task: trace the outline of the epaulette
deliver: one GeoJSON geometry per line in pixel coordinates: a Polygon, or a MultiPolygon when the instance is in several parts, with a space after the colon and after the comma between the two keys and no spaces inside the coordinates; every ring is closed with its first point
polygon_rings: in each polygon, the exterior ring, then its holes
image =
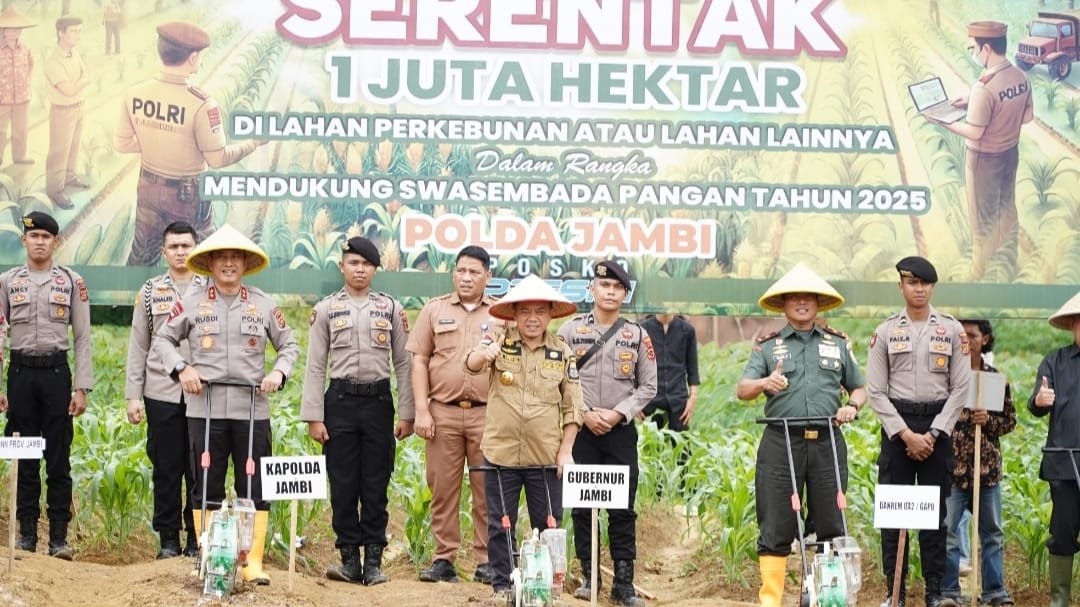
{"type": "Polygon", "coordinates": [[[825,332],[836,336],[844,339],[848,339],[848,335],[844,332],[838,329],[836,329],[830,326],[826,326],[822,328],[825,332]]]}
{"type": "Polygon", "coordinates": [[[775,331],[758,338],[757,343],[763,343],[776,337],[780,335],[780,331],[775,331]]]}
{"type": "Polygon", "coordinates": [[[257,295],[270,298],[264,291],[257,287],[246,285],[244,285],[247,289],[249,293],[249,296],[253,294],[253,295],[257,295]]]}
{"type": "Polygon", "coordinates": [[[209,95],[201,90],[194,86],[189,86],[187,90],[192,94],[201,100],[205,101],[209,99],[209,95]]]}

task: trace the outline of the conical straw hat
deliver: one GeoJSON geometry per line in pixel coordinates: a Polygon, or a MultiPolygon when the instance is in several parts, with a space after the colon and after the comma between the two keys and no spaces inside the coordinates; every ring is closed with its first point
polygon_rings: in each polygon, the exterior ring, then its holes
{"type": "Polygon", "coordinates": [[[551,318],[560,318],[574,314],[577,310],[577,306],[545,282],[535,275],[529,275],[523,279],[509,291],[505,297],[490,308],[491,315],[504,320],[514,320],[514,312],[513,307],[514,303],[535,301],[544,302],[550,302],[552,305],[551,318]]]}
{"type": "Polygon", "coordinates": [[[211,252],[224,250],[239,250],[245,252],[245,269],[243,273],[245,276],[259,272],[269,266],[269,259],[266,253],[249,238],[228,224],[224,224],[204,241],[195,247],[189,255],[186,261],[186,265],[191,271],[204,276],[211,276],[208,265],[211,252]]]}
{"type": "Polygon", "coordinates": [[[9,5],[0,15],[0,28],[14,28],[19,29],[33,27],[37,24],[31,20],[17,9],[14,5],[9,5]]]}
{"type": "Polygon", "coordinates": [[[761,307],[769,311],[784,313],[783,295],[797,293],[810,293],[818,295],[819,312],[827,311],[841,306],[846,300],[831,285],[802,263],[798,263],[782,277],[775,282],[761,297],[758,302],[761,307]]]}
{"type": "Polygon", "coordinates": [[[1080,292],[1079,292],[1069,299],[1059,310],[1049,317],[1049,324],[1056,328],[1072,332],[1073,316],[1080,315],[1080,292]]]}

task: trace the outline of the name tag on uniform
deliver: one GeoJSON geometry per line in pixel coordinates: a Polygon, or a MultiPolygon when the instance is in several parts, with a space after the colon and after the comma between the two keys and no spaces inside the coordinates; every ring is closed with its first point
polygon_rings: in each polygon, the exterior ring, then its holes
{"type": "Polygon", "coordinates": [[[838,345],[834,344],[819,344],[819,356],[826,358],[840,358],[840,350],[838,345]]]}

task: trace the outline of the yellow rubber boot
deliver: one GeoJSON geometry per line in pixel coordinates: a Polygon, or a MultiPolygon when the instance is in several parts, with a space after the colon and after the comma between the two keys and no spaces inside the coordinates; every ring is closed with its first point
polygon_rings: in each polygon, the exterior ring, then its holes
{"type": "MultiPolygon", "coordinates": [[[[202,535],[206,532],[206,528],[204,527],[203,512],[201,509],[194,509],[192,513],[193,517],[193,528],[196,534],[196,542],[201,548],[202,535]]],[[[209,519],[209,514],[211,511],[207,510],[207,519],[209,519]]]]}
{"type": "Polygon", "coordinates": [[[761,580],[761,588],[759,592],[760,607],[781,607],[786,569],[787,558],[783,557],[760,555],[759,560],[759,565],[761,580]]]}
{"type": "Polygon", "coordinates": [[[269,511],[257,511],[254,520],[254,531],[251,550],[248,554],[247,563],[241,570],[244,581],[253,582],[259,585],[269,585],[270,581],[268,575],[262,570],[262,564],[264,553],[265,539],[268,527],[269,511]]]}

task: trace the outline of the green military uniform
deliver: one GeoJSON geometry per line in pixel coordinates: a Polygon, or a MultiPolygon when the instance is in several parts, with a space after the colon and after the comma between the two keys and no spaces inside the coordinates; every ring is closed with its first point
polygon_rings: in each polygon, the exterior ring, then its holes
{"type": "MultiPolygon", "coordinates": [[[[742,377],[757,379],[769,376],[780,362],[790,387],[766,398],[765,417],[825,417],[835,415],[840,406],[841,388],[850,391],[862,386],[865,382],[846,335],[836,329],[815,327],[802,333],[788,324],[782,330],[759,338],[742,377]]],[[[797,523],[790,507],[791,484],[782,425],[771,425],[766,428],[758,449],[755,481],[759,528],[758,553],[786,557],[797,532],[797,523]]],[[[841,514],[835,502],[836,491],[828,427],[820,422],[812,425],[794,423],[790,432],[795,461],[796,477],[800,490],[805,483],[808,509],[813,512],[815,526],[819,539],[829,539],[844,533],[841,514]]],[[[847,481],[846,444],[841,433],[834,432],[841,477],[845,490],[847,481]]]]}

